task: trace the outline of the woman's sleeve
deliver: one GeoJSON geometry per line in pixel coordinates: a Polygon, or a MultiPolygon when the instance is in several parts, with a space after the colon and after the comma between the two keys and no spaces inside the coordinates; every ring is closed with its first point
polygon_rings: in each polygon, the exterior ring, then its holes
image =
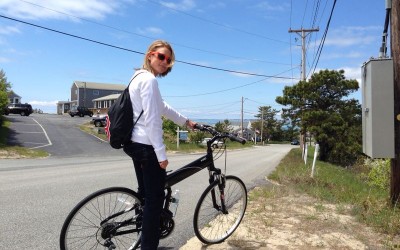
{"type": "Polygon", "coordinates": [[[188,118],[184,116],[172,108],[169,104],[164,101],[163,102],[163,108],[164,110],[163,115],[167,117],[169,119],[173,121],[178,124],[183,125],[185,124],[188,119],[188,118]]]}
{"type": "Polygon", "coordinates": [[[151,78],[143,83],[140,93],[142,101],[143,111],[144,109],[143,115],[145,126],[146,133],[154,149],[157,156],[159,162],[163,161],[167,159],[165,146],[163,142],[162,117],[163,113],[164,105],[158,86],[158,82],[155,78],[151,78]]]}

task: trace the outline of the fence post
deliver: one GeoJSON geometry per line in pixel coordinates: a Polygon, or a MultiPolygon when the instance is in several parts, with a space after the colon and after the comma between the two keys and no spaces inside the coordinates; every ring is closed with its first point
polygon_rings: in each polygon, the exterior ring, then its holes
{"type": "Polygon", "coordinates": [[[313,179],[315,170],[315,165],[319,149],[319,144],[316,144],[315,147],[314,157],[312,167],[311,176],[313,179]]]}
{"type": "Polygon", "coordinates": [[[308,146],[305,142],[304,147],[305,147],[304,154],[304,160],[305,164],[307,164],[307,160],[308,150],[308,146]]]}

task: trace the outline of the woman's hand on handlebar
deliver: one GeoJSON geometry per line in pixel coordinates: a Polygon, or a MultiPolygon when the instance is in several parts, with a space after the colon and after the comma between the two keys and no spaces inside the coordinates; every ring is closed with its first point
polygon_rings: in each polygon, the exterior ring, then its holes
{"type": "Polygon", "coordinates": [[[191,129],[195,129],[197,124],[197,123],[192,121],[188,119],[186,122],[186,125],[190,127],[191,129]]]}

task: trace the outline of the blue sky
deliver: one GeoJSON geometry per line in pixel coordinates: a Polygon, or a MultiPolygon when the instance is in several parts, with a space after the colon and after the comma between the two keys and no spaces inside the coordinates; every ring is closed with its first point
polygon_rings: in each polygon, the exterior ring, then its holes
{"type": "MultiPolygon", "coordinates": [[[[334,0],[212,0],[51,0],[0,0],[0,15],[121,48],[106,46],[54,32],[6,18],[0,16],[0,68],[4,70],[13,90],[22,97],[22,102],[31,103],[34,108],[39,108],[47,112],[56,113],[56,102],[69,100],[73,81],[85,81],[126,84],[136,68],[142,66],[143,54],[154,39],[165,39],[173,45],[178,62],[168,76],[159,80],[160,89],[164,99],[177,110],[193,119],[241,119],[242,96],[244,117],[253,118],[259,107],[268,105],[280,111],[281,107],[275,103],[276,96],[282,95],[283,87],[297,83],[301,76],[301,40],[299,35],[288,30],[319,28],[319,32],[313,32],[307,36],[307,75],[314,70],[313,62],[328,22],[334,0]],[[241,74],[224,70],[251,73],[241,74]]],[[[323,48],[316,69],[345,70],[346,78],[360,80],[361,65],[371,57],[378,57],[385,17],[385,0],[343,0],[337,1],[323,48]]],[[[353,96],[360,99],[361,90],[353,96]]]]}

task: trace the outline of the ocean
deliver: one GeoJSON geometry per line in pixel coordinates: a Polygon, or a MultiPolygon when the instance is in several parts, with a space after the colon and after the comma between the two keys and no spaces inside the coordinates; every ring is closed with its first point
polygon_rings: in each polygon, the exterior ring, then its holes
{"type": "MultiPolygon", "coordinates": [[[[210,125],[212,126],[219,122],[222,122],[227,119],[193,119],[194,122],[198,122],[198,123],[210,125]]],[[[241,123],[241,119],[228,119],[231,124],[234,125],[240,125],[241,123]]],[[[247,124],[249,121],[253,121],[255,119],[243,119],[243,123],[247,125],[247,124]]]]}

